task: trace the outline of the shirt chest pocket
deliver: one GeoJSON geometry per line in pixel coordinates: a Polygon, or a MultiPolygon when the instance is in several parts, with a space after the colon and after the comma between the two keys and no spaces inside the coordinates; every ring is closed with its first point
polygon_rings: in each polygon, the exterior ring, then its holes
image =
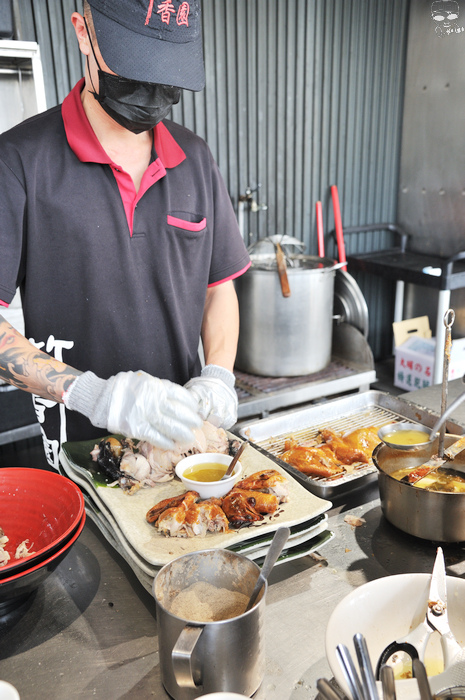
{"type": "Polygon", "coordinates": [[[199,216],[186,212],[175,212],[167,215],[167,223],[169,227],[175,229],[175,232],[181,234],[200,235],[207,230],[207,222],[206,217],[199,216]]]}

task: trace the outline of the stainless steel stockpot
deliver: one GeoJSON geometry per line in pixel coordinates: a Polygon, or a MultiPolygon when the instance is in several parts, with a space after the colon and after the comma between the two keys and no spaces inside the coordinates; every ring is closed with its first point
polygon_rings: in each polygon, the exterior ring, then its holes
{"type": "MultiPolygon", "coordinates": [[[[382,443],[375,448],[372,458],[378,472],[378,479],[382,512],[387,520],[402,531],[420,538],[440,542],[465,542],[465,493],[450,493],[425,490],[395,479],[390,475],[397,469],[420,466],[438,451],[438,441],[436,440],[426,447],[410,451],[396,450],[382,443]]],[[[445,448],[456,441],[457,437],[446,435],[444,442],[445,448]]],[[[453,461],[465,465],[465,454],[461,453],[453,461]]]]}
{"type": "Polygon", "coordinates": [[[306,255],[287,255],[287,275],[291,296],[283,296],[275,259],[251,255],[253,265],[246,273],[235,280],[240,312],[240,330],[236,366],[239,370],[263,376],[299,376],[320,371],[328,365],[331,359],[335,270],[340,266],[334,260],[306,255]]]}
{"type": "Polygon", "coordinates": [[[204,550],[181,556],[164,566],[154,579],[153,589],[156,605],[161,676],[164,687],[175,700],[191,700],[205,694],[220,691],[236,692],[250,697],[258,688],[263,680],[265,665],[264,628],[265,585],[258,601],[252,609],[234,618],[206,623],[192,621],[178,617],[170,612],[171,602],[176,595],[198,581],[207,582],[217,587],[240,592],[250,596],[260,572],[258,565],[244,556],[222,549],[216,550],[204,550]]]}

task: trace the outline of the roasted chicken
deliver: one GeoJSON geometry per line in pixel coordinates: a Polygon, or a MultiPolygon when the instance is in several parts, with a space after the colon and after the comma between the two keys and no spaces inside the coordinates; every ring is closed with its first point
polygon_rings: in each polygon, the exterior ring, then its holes
{"type": "MultiPolygon", "coordinates": [[[[217,428],[205,420],[201,428],[194,430],[194,442],[189,445],[179,446],[171,450],[162,450],[154,446],[147,442],[140,442],[138,445],[138,451],[147,459],[152,470],[161,475],[168,474],[170,479],[173,478],[173,469],[183,458],[193,454],[204,453],[218,453],[227,454],[229,450],[229,443],[226,431],[221,428],[217,428]]],[[[164,478],[159,478],[158,481],[164,481],[164,478]]]]}
{"type": "Polygon", "coordinates": [[[288,440],[285,445],[286,451],[280,456],[283,461],[295,467],[303,473],[310,476],[329,477],[344,473],[344,469],[337,460],[334,453],[328,445],[323,444],[310,447],[300,445],[293,441],[288,440]]]}
{"type": "Polygon", "coordinates": [[[279,503],[279,499],[275,494],[258,491],[241,489],[234,487],[230,493],[240,493],[247,499],[250,504],[258,513],[265,514],[272,514],[277,510],[279,503]]]}
{"type": "Polygon", "coordinates": [[[165,499],[159,502],[148,511],[146,515],[146,518],[148,522],[155,525],[159,517],[163,512],[169,508],[176,507],[182,503],[187,493],[183,493],[179,495],[171,498],[165,499]]]}
{"type": "Polygon", "coordinates": [[[198,502],[199,494],[194,491],[189,491],[176,497],[162,501],[149,510],[146,516],[147,521],[153,524],[162,533],[169,536],[182,537],[204,536],[208,532],[226,532],[229,528],[228,520],[220,505],[219,499],[214,499],[198,502]]]}
{"type": "Polygon", "coordinates": [[[338,459],[344,464],[351,464],[355,462],[368,463],[374,449],[380,442],[376,428],[372,427],[358,429],[343,437],[328,429],[321,430],[321,437],[332,450],[338,459]]]}
{"type": "Polygon", "coordinates": [[[257,512],[250,498],[247,497],[246,492],[238,490],[239,491],[231,490],[222,500],[222,508],[226,515],[231,526],[235,529],[252,524],[254,522],[263,520],[263,515],[257,512]]]}
{"type": "Polygon", "coordinates": [[[227,532],[229,528],[228,518],[220,506],[216,503],[210,500],[206,500],[199,503],[192,504],[187,511],[185,519],[185,526],[188,537],[197,535],[204,536],[208,532],[227,532]]]}
{"type": "Polygon", "coordinates": [[[286,478],[276,470],[265,470],[253,474],[236,483],[235,490],[240,489],[258,491],[262,491],[266,493],[274,494],[279,499],[279,503],[289,501],[286,478]]]}
{"type": "Polygon", "coordinates": [[[184,496],[179,505],[171,506],[162,511],[158,517],[155,524],[159,531],[164,534],[172,536],[181,537],[187,536],[185,524],[186,515],[189,508],[192,504],[195,504],[199,497],[198,493],[194,491],[189,491],[182,495],[184,496]]]}
{"type": "Polygon", "coordinates": [[[154,525],[160,532],[166,535],[180,537],[203,536],[210,532],[227,532],[230,526],[235,529],[265,520],[264,515],[273,515],[277,510],[280,503],[289,500],[285,477],[276,470],[265,470],[251,475],[240,482],[228,493],[222,499],[216,498],[200,501],[198,492],[190,491],[174,497],[165,499],[154,505],[146,514],[147,522],[154,525]]]}
{"type": "Polygon", "coordinates": [[[308,476],[324,478],[338,478],[348,471],[350,466],[358,464],[366,464],[370,461],[373,450],[379,442],[376,427],[359,428],[345,436],[339,435],[329,429],[320,430],[318,441],[314,440],[311,444],[298,442],[290,438],[285,441],[285,449],[280,458],[308,476]]]}
{"type": "Polygon", "coordinates": [[[151,487],[158,483],[172,480],[174,476],[174,468],[183,457],[199,453],[217,453],[228,454],[230,445],[226,431],[221,428],[217,428],[207,421],[204,421],[202,427],[194,431],[194,440],[191,444],[179,446],[171,450],[162,450],[145,441],[141,441],[136,445],[128,438],[120,440],[114,437],[102,439],[99,444],[95,445],[90,454],[105,475],[114,481],[129,495],[136,493],[140,488],[151,487]]]}

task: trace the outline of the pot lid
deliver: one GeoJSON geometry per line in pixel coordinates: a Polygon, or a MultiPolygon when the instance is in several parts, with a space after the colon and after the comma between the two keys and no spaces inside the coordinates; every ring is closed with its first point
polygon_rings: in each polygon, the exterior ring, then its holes
{"type": "Polygon", "coordinates": [[[336,274],[335,282],[333,312],[336,315],[341,317],[341,321],[353,325],[367,338],[369,329],[369,318],[367,305],[364,297],[356,281],[347,271],[339,269],[336,274]]]}
{"type": "Polygon", "coordinates": [[[286,254],[290,254],[295,251],[294,248],[301,252],[305,249],[305,244],[297,238],[286,235],[275,235],[258,240],[249,246],[248,250],[250,254],[255,256],[258,255],[273,256],[276,252],[276,244],[280,244],[283,250],[286,254]]]}

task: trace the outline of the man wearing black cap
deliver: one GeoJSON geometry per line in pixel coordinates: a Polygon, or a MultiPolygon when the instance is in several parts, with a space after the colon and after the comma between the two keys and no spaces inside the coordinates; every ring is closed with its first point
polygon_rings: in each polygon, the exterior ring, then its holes
{"type": "Polygon", "coordinates": [[[232,279],[245,272],[250,263],[225,186],[205,142],[187,129],[164,119],[184,89],[202,90],[204,77],[199,0],[182,1],[124,0],[90,0],[84,3],[83,15],[73,12],[72,19],[81,52],[86,56],[86,73],[62,104],[0,135],[0,304],[7,306],[20,286],[25,320],[25,339],[0,317],[0,377],[32,394],[49,462],[56,466],[60,445],[67,440],[92,439],[111,431],[146,440],[166,449],[191,442],[194,429],[205,419],[227,428],[236,421],[237,407],[233,370],[238,334],[238,307],[232,279]],[[201,336],[206,360],[202,370],[197,350],[201,336]]]}

